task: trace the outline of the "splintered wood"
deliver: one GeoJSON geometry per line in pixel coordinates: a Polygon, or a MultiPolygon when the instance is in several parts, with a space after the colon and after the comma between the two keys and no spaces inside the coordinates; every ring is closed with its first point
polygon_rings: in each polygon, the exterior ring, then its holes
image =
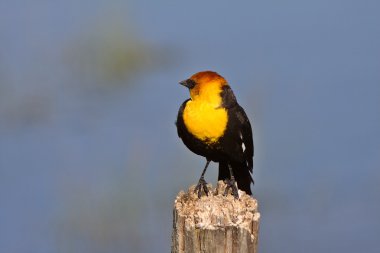
{"type": "Polygon", "coordinates": [[[203,195],[199,200],[194,191],[195,186],[191,186],[187,193],[181,191],[176,198],[174,206],[173,218],[172,249],[173,253],[219,252],[228,253],[236,253],[257,252],[258,235],[260,214],[257,209],[257,201],[250,196],[239,190],[239,200],[236,199],[230,194],[223,196],[226,185],[221,181],[219,181],[216,189],[211,189],[211,185],[208,185],[209,191],[209,196],[203,195]]]}

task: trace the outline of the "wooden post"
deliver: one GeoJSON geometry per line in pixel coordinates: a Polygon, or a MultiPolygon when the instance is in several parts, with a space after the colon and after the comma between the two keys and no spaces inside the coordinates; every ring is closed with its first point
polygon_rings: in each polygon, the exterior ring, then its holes
{"type": "Polygon", "coordinates": [[[205,253],[209,252],[238,253],[257,252],[258,236],[260,214],[257,209],[257,201],[250,196],[239,190],[239,200],[234,199],[233,195],[223,196],[226,185],[221,181],[219,181],[216,189],[211,189],[211,185],[207,185],[210,191],[209,196],[202,196],[199,200],[194,191],[195,186],[191,186],[187,193],[181,191],[178,195],[175,200],[173,215],[172,249],[171,253],[205,253]]]}

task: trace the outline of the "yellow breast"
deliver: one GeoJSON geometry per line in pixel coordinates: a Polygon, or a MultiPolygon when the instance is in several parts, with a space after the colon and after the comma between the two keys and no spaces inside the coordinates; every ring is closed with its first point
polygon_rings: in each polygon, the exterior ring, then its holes
{"type": "Polygon", "coordinates": [[[226,109],[221,107],[203,100],[189,100],[186,105],[183,113],[183,117],[184,123],[188,131],[192,134],[197,138],[210,144],[217,142],[219,138],[223,135],[227,126],[228,117],[226,109]]]}

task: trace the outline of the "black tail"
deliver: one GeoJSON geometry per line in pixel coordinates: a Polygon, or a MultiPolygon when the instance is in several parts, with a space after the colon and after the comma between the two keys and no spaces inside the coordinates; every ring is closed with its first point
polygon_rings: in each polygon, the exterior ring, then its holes
{"type": "MultiPolygon", "coordinates": [[[[253,181],[251,174],[250,174],[248,166],[243,163],[234,163],[230,163],[231,167],[232,167],[233,173],[239,189],[246,192],[247,194],[252,195],[250,184],[254,182],[253,181]]],[[[218,180],[221,180],[230,179],[230,175],[229,171],[228,164],[227,162],[219,162],[219,171],[218,180]]]]}

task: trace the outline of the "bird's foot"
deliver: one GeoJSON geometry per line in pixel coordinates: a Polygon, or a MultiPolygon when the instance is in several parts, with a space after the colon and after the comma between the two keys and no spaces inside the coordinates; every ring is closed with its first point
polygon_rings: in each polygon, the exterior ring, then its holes
{"type": "Polygon", "coordinates": [[[230,179],[227,179],[224,181],[227,186],[226,187],[223,195],[226,196],[227,196],[227,195],[230,188],[232,192],[232,196],[233,195],[235,199],[239,199],[238,190],[237,185],[236,187],[236,182],[234,178],[230,179]]]}
{"type": "Polygon", "coordinates": [[[199,181],[197,185],[194,190],[194,194],[196,191],[198,195],[198,198],[201,198],[202,192],[202,188],[203,190],[208,197],[208,195],[209,191],[207,187],[207,183],[202,176],[199,180],[199,181]]]}

